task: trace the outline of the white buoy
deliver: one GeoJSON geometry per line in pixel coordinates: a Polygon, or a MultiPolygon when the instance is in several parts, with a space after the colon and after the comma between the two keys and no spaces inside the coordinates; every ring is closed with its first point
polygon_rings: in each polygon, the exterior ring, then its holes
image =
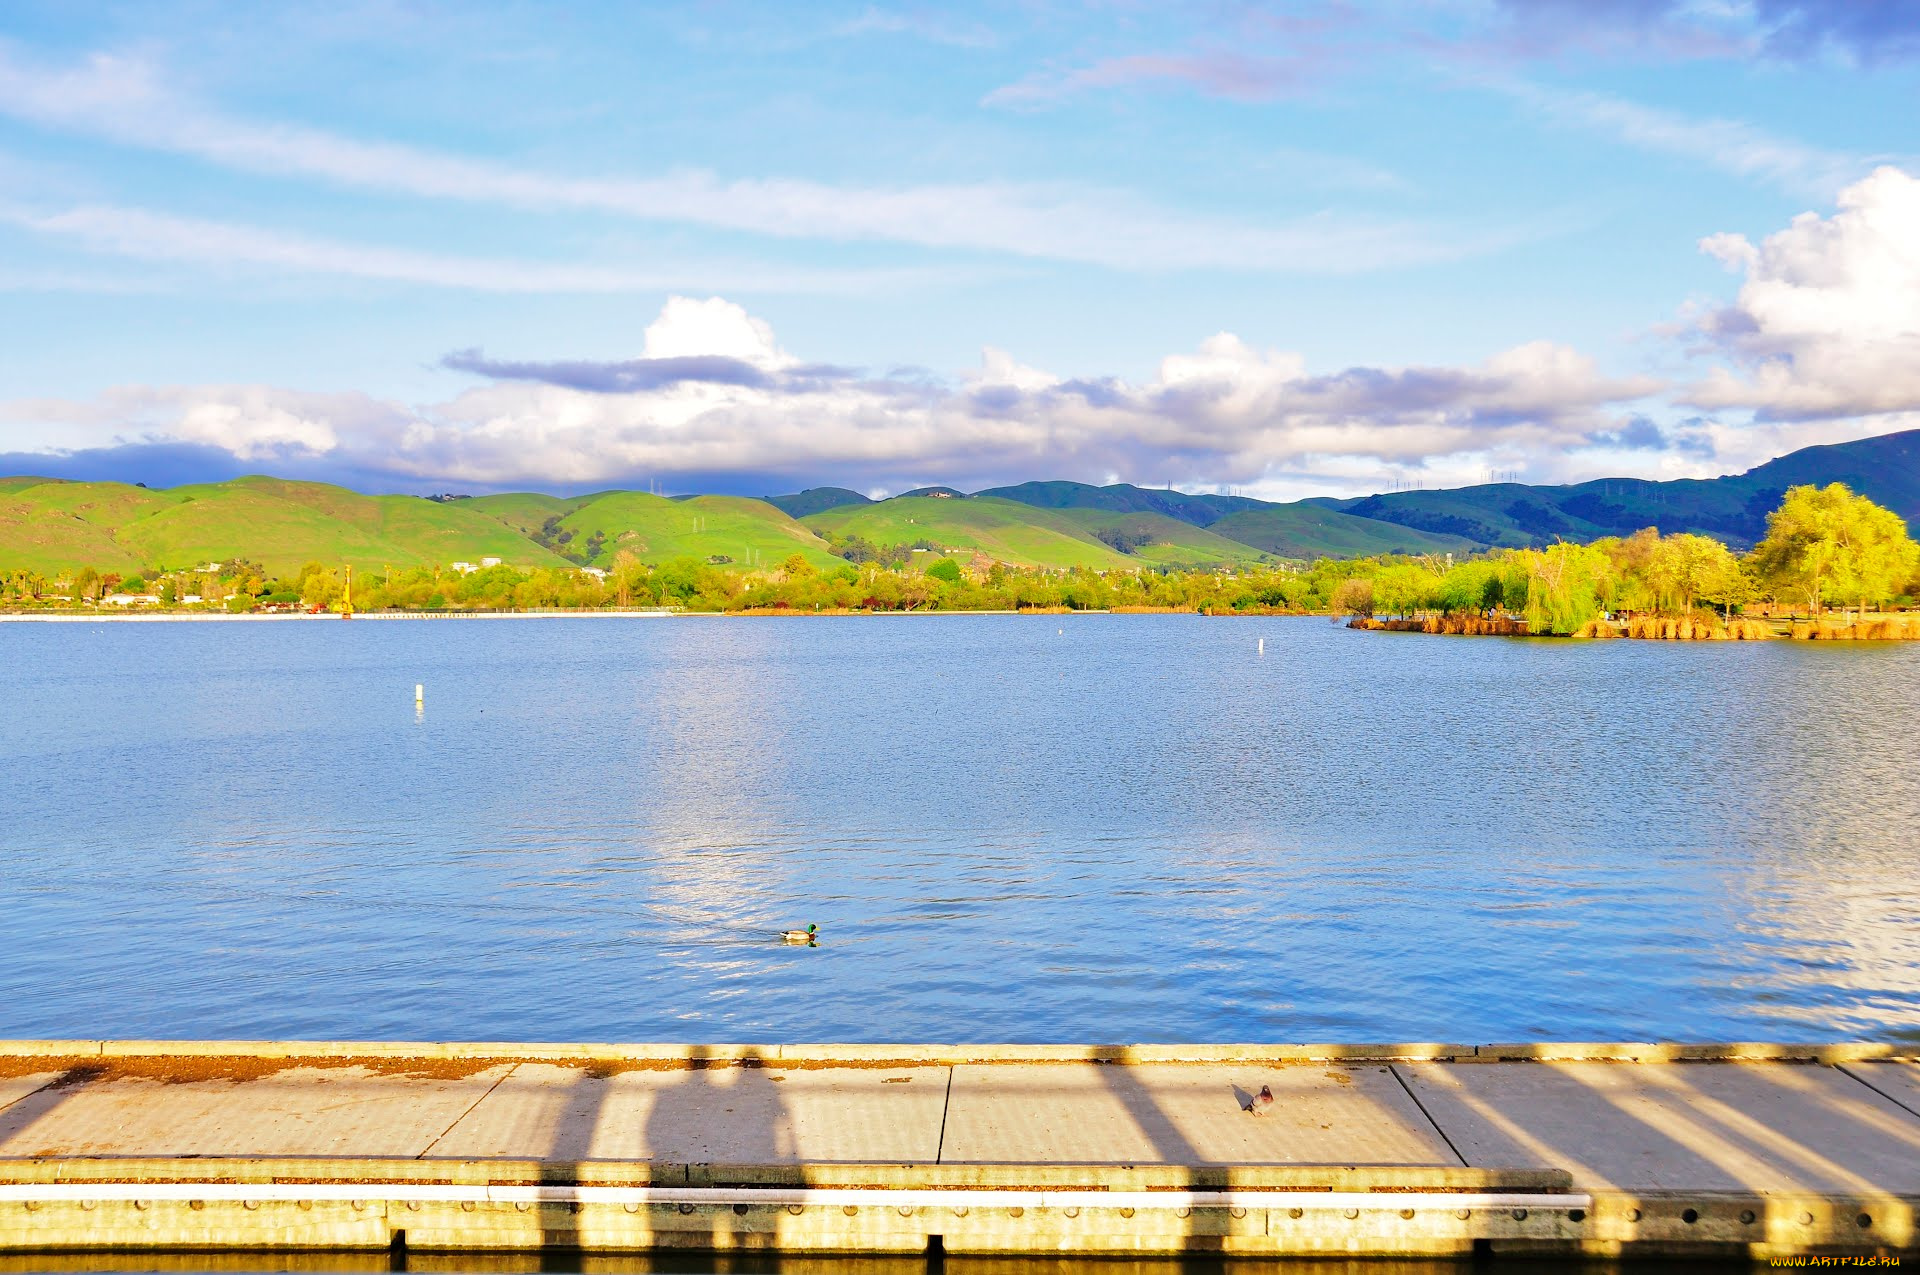
{"type": "Polygon", "coordinates": [[[1257,647],[1257,654],[1264,656],[1264,637],[1258,638],[1257,647]]]}
{"type": "Polygon", "coordinates": [[[416,684],[415,693],[416,704],[423,704],[424,692],[423,684],[416,684]]]}

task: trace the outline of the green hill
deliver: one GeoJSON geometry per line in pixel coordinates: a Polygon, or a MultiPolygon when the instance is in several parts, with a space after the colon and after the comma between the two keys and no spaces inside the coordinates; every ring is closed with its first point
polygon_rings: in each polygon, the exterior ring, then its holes
{"type": "Polygon", "coordinates": [[[840,507],[808,517],[806,525],[839,536],[858,535],[883,548],[925,541],[941,548],[974,552],[1017,566],[1124,568],[1141,564],[1100,541],[1090,530],[1061,513],[989,497],[902,496],[857,507],[840,507]]]}
{"type": "Polygon", "coordinates": [[[1058,509],[1088,509],[1119,513],[1143,513],[1158,514],[1200,527],[1207,527],[1228,514],[1268,507],[1268,502],[1243,497],[1142,488],[1129,484],[1114,484],[1102,487],[1070,481],[1036,481],[974,493],[979,496],[1003,498],[1043,508],[1058,509]]]}
{"type": "Polygon", "coordinates": [[[55,484],[66,480],[27,475],[15,475],[13,476],[0,476],[0,495],[36,486],[55,484]]]}
{"type": "Polygon", "coordinates": [[[1166,515],[1147,512],[1113,512],[1101,509],[1065,508],[1052,511],[1091,533],[1094,537],[1142,566],[1192,567],[1225,564],[1252,564],[1268,559],[1271,555],[1251,546],[1166,515]]]}
{"type": "Polygon", "coordinates": [[[803,519],[809,515],[845,505],[859,505],[873,503],[869,497],[848,489],[836,487],[820,487],[786,495],[767,497],[765,501],[796,519],[803,519]]]}
{"type": "Polygon", "coordinates": [[[1427,553],[1464,552],[1476,547],[1472,540],[1456,536],[1440,535],[1346,513],[1321,505],[1305,502],[1286,505],[1272,505],[1222,517],[1209,530],[1213,533],[1285,558],[1354,557],[1386,553],[1427,553]]]}
{"type": "Polygon", "coordinates": [[[531,536],[538,532],[549,517],[564,517],[595,496],[565,498],[536,493],[505,493],[487,496],[466,498],[455,502],[461,507],[479,512],[524,535],[531,536]]]}
{"type": "Polygon", "coordinates": [[[821,535],[858,535],[882,547],[928,543],[1021,566],[1118,569],[1257,561],[1262,554],[1291,558],[1458,551],[1628,534],[1644,526],[1713,535],[1743,549],[1763,534],[1766,517],[1789,485],[1843,482],[1920,526],[1920,430],[1797,451],[1740,474],[1705,480],[1610,479],[1565,486],[1506,484],[1272,504],[1246,498],[1065,482],[1033,482],[967,496],[936,487],[877,503],[844,488],[816,488],[768,501],[722,496],[663,497],[624,490],[574,497],[519,493],[436,501],[407,496],[367,496],[333,485],[258,477],[168,489],[23,476],[0,477],[0,568],[54,574],[85,565],[118,573],[244,557],[287,575],[309,560],[371,568],[445,564],[494,556],[521,567],[566,565],[562,553],[606,566],[624,549],[655,565],[685,555],[738,568],[775,565],[796,551],[821,568],[839,565],[821,535]]]}
{"type": "Polygon", "coordinates": [[[242,557],[258,562],[271,574],[286,576],[310,560],[369,569],[442,564],[494,555],[519,566],[558,565],[561,560],[479,512],[409,496],[367,496],[334,486],[249,476],[223,483],[151,490],[115,483],[47,482],[0,492],[0,568],[27,568],[47,574],[85,565],[123,572],[154,566],[178,567],[242,557]]]}
{"type": "Polygon", "coordinates": [[[1920,526],[1920,431],[1909,431],[1845,443],[1806,448],[1768,462],[1742,474],[1703,480],[1606,479],[1565,486],[1487,485],[1450,490],[1397,492],[1356,500],[1312,502],[1350,514],[1444,536],[1460,536],[1491,545],[1540,545],[1557,539],[1586,540],[1657,526],[1665,533],[1690,532],[1713,536],[1744,550],[1764,535],[1766,518],[1789,486],[1842,482],[1920,526]]]}
{"type": "Polygon", "coordinates": [[[621,551],[631,552],[641,561],[657,565],[678,557],[723,558],[736,567],[773,567],[797,551],[818,569],[842,565],[813,531],[764,501],[742,497],[708,496],[674,499],[638,492],[612,492],[589,498],[560,521],[559,531],[572,534],[566,546],[573,552],[589,553],[592,565],[608,567],[621,551]]]}

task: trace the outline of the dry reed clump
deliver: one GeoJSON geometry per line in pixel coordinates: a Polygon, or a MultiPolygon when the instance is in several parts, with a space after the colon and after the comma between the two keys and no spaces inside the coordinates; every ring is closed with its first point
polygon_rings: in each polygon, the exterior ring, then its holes
{"type": "Polygon", "coordinates": [[[1920,640],[1920,627],[1905,616],[1848,622],[1826,619],[1794,622],[1789,628],[1789,637],[1795,640],[1860,640],[1893,641],[1920,640]]]}
{"type": "Polygon", "coordinates": [[[1526,636],[1529,632],[1527,622],[1500,615],[1492,617],[1476,614],[1452,614],[1442,617],[1442,632],[1465,635],[1526,636]]]}
{"type": "Polygon", "coordinates": [[[1762,640],[1771,636],[1771,630],[1762,622],[1743,619],[1724,622],[1700,613],[1690,616],[1636,616],[1629,620],[1626,629],[1626,636],[1636,639],[1682,641],[1762,640]]]}
{"type": "Polygon", "coordinates": [[[1412,632],[1452,635],[1527,636],[1527,622],[1506,617],[1488,617],[1477,614],[1450,613],[1446,615],[1390,619],[1371,617],[1356,617],[1349,622],[1349,627],[1374,631],[1412,632]]]}

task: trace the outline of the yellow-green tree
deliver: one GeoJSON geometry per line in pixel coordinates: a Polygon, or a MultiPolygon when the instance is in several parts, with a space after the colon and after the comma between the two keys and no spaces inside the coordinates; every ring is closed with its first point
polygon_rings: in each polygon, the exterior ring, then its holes
{"type": "Polygon", "coordinates": [[[1597,546],[1558,543],[1545,550],[1515,550],[1509,556],[1509,562],[1524,562],[1528,571],[1525,612],[1530,634],[1574,634],[1608,607],[1615,581],[1613,562],[1607,553],[1597,546]]]}
{"type": "Polygon", "coordinates": [[[1740,574],[1738,561],[1723,543],[1710,537],[1687,533],[1657,539],[1653,544],[1643,571],[1662,609],[1688,614],[1701,599],[1729,605],[1739,590],[1740,574]]]}
{"type": "Polygon", "coordinates": [[[342,596],[344,587],[342,579],[332,571],[323,567],[317,570],[309,571],[303,568],[303,577],[300,583],[301,600],[310,608],[330,609],[342,596]]]}
{"type": "Polygon", "coordinates": [[[1441,577],[1418,562],[1398,562],[1382,567],[1374,575],[1372,581],[1372,601],[1375,609],[1394,615],[1407,616],[1436,606],[1441,577]]]}
{"type": "Polygon", "coordinates": [[[1780,506],[1769,516],[1767,534],[1751,555],[1754,569],[1763,584],[1775,591],[1804,598],[1811,613],[1830,600],[1869,606],[1897,595],[1913,576],[1920,553],[1900,516],[1836,482],[1821,489],[1810,485],[1788,489],[1780,506]]]}

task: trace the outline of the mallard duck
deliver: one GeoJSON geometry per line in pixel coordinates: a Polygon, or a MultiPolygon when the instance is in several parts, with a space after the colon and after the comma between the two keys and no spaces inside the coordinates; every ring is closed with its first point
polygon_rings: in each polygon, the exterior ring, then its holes
{"type": "Polygon", "coordinates": [[[817,937],[818,925],[810,923],[805,929],[792,929],[781,932],[782,940],[789,944],[804,944],[814,942],[817,937]]]}

